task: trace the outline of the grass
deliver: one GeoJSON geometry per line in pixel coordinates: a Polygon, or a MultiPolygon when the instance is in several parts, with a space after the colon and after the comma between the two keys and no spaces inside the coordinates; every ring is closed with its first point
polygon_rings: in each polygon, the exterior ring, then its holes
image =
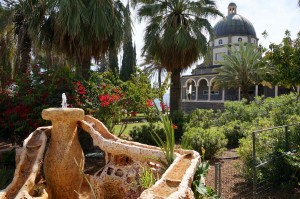
{"type": "MultiPolygon", "coordinates": [[[[129,133],[131,129],[132,130],[135,127],[141,127],[143,125],[147,125],[150,123],[148,122],[144,122],[142,123],[129,123],[128,122],[127,127],[122,135],[122,137],[127,138],[129,137],[129,133]]],[[[115,124],[113,131],[115,135],[118,135],[119,131],[120,132],[122,124],[117,124],[116,126],[115,124]]],[[[159,127],[163,127],[163,124],[160,122],[156,123],[154,124],[161,126],[159,127]]]]}

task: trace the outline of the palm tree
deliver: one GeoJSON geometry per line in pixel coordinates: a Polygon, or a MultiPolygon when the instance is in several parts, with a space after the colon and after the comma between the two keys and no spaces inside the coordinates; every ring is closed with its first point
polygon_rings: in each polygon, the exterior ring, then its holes
{"type": "Polygon", "coordinates": [[[249,43],[248,44],[240,42],[239,46],[228,47],[229,54],[223,54],[223,60],[218,62],[222,66],[213,70],[215,72],[219,72],[215,79],[215,87],[218,88],[232,88],[230,87],[236,88],[240,87],[243,94],[243,96],[247,99],[248,103],[250,99],[249,92],[249,88],[254,85],[262,82],[263,75],[267,72],[267,69],[260,61],[262,57],[262,52],[258,49],[256,45],[249,43]]]}
{"type": "Polygon", "coordinates": [[[0,91],[2,87],[3,89],[4,87],[4,82],[9,80],[12,76],[13,66],[13,57],[15,50],[15,46],[13,30],[13,26],[10,15],[11,16],[13,14],[11,10],[7,8],[2,7],[0,3],[0,91]]]}
{"type": "Polygon", "coordinates": [[[203,31],[207,31],[212,38],[213,34],[213,30],[211,25],[206,18],[212,16],[210,17],[223,16],[216,8],[215,1],[211,0],[200,0],[196,1],[188,0],[176,0],[156,1],[152,0],[148,1],[140,0],[134,0],[134,5],[141,4],[138,13],[141,20],[146,18],[147,22],[146,32],[144,38],[143,55],[145,53],[157,58],[161,64],[167,71],[171,73],[170,106],[171,114],[175,111],[179,109],[181,80],[180,77],[181,72],[192,64],[205,54],[208,48],[208,42],[203,31]]]}
{"type": "Polygon", "coordinates": [[[122,40],[123,33],[122,29],[125,27],[124,19],[128,14],[125,7],[120,0],[108,0],[104,1],[94,0],[78,0],[74,1],[60,0],[52,0],[47,11],[47,17],[44,17],[44,22],[40,29],[41,43],[51,46],[58,52],[65,54],[69,59],[74,60],[77,65],[77,72],[79,76],[83,76],[86,80],[89,76],[90,67],[92,58],[96,59],[100,59],[101,55],[107,52],[113,40],[114,48],[118,49],[122,40]]]}
{"type": "Polygon", "coordinates": [[[162,77],[164,77],[166,72],[165,68],[158,62],[160,61],[148,55],[146,55],[145,58],[144,62],[140,65],[145,68],[143,68],[144,73],[146,73],[150,79],[157,78],[158,87],[161,88],[162,84],[162,77]]]}
{"type": "Polygon", "coordinates": [[[7,19],[10,20],[13,25],[14,32],[16,39],[16,44],[17,46],[14,59],[15,59],[13,76],[14,78],[16,74],[23,78],[26,72],[27,73],[31,60],[31,55],[33,38],[36,38],[37,29],[40,25],[43,17],[45,13],[46,5],[47,5],[45,1],[33,0],[5,0],[3,3],[6,9],[10,11],[11,15],[6,16],[7,19]]]}

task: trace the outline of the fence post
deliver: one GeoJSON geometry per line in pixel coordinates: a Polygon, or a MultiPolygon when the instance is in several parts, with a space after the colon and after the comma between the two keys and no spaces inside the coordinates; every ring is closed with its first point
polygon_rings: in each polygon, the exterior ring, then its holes
{"type": "Polygon", "coordinates": [[[221,171],[220,167],[221,169],[221,164],[219,163],[215,163],[215,189],[216,193],[220,198],[221,196],[221,171]]]}
{"type": "Polygon", "coordinates": [[[288,135],[289,137],[288,132],[288,125],[285,125],[285,150],[286,152],[289,151],[289,146],[288,135]]]}
{"type": "Polygon", "coordinates": [[[253,147],[252,145],[253,149],[252,153],[253,165],[253,199],[256,199],[256,189],[257,181],[256,166],[256,145],[255,147],[256,143],[256,133],[254,132],[252,132],[252,141],[253,147]]]}

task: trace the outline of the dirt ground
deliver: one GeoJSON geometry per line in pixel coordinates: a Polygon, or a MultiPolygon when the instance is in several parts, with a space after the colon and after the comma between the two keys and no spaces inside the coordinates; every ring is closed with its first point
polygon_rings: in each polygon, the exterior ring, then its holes
{"type": "MultiPolygon", "coordinates": [[[[215,191],[215,163],[221,163],[221,197],[227,199],[232,199],[243,198],[247,199],[249,198],[253,198],[252,193],[252,183],[248,184],[245,181],[240,175],[237,166],[243,163],[238,159],[237,154],[235,149],[231,149],[226,151],[219,157],[214,160],[210,162],[210,169],[207,176],[205,180],[207,186],[212,187],[215,191]]],[[[259,195],[259,198],[274,199],[300,199],[300,187],[293,190],[285,191],[269,189],[264,189],[263,193],[259,195]]]]}

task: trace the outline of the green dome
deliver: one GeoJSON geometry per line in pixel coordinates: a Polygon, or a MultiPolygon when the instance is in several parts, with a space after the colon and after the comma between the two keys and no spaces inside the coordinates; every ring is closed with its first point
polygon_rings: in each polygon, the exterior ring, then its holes
{"type": "Polygon", "coordinates": [[[216,38],[230,35],[252,36],[256,38],[256,33],[254,28],[251,22],[244,17],[238,14],[229,14],[228,16],[218,21],[214,27],[214,31],[216,38]]]}

